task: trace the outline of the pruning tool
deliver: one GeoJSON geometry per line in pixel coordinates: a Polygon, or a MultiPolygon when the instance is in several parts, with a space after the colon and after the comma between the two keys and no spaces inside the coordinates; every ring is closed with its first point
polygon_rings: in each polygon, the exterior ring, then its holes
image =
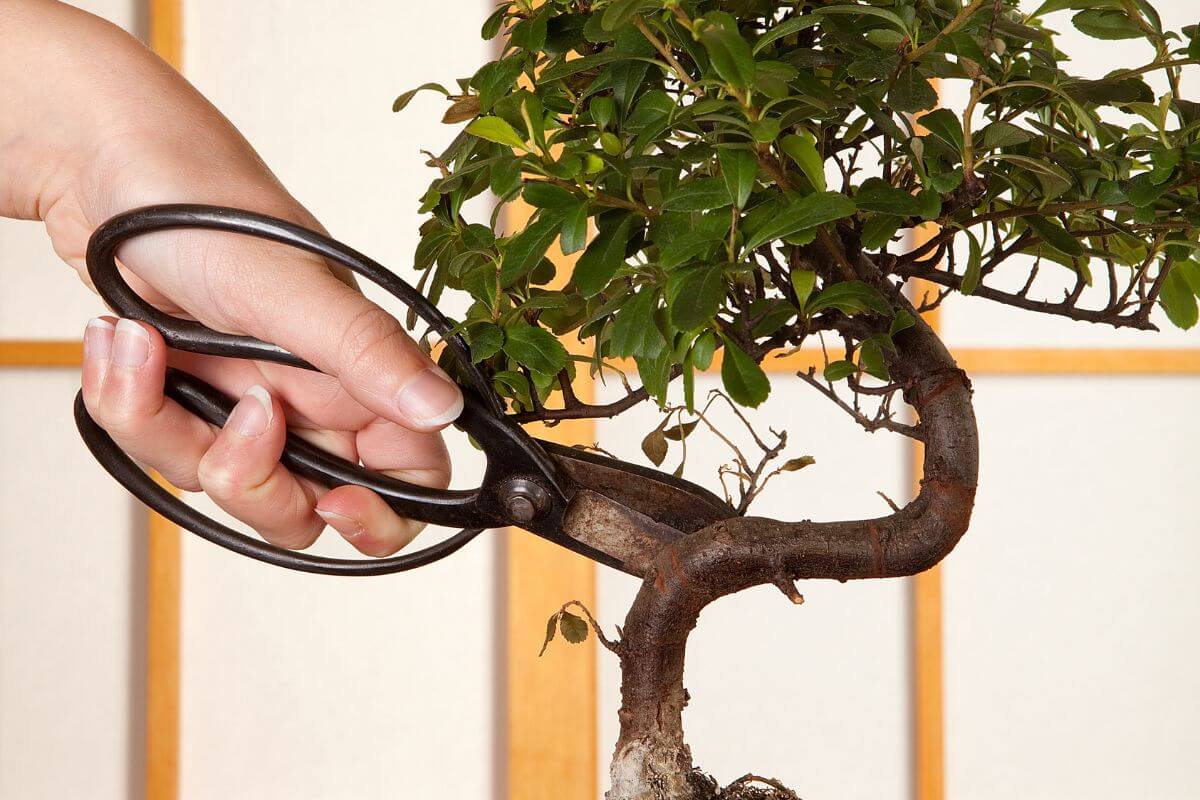
{"type": "MultiPolygon", "coordinates": [[[[674,476],[532,437],[513,420],[485,372],[473,361],[457,327],[422,294],[387,268],[333,238],[280,219],[234,208],[189,204],[149,206],[117,215],[98,228],[90,239],[85,260],[93,283],[107,304],[123,317],[139,320],[157,328],[170,348],[201,354],[272,362],[310,370],[317,368],[282,347],[256,339],[213,330],[195,321],[177,318],[152,307],[127,284],[117,267],[117,249],[129,238],[167,229],[206,229],[258,237],[313,253],[369,279],[408,306],[441,338],[457,362],[465,404],[456,425],[476,441],[487,457],[487,468],[479,488],[438,490],[411,484],[337,457],[290,433],[280,461],[295,473],[329,488],[353,483],[376,491],[400,516],[463,530],[419,551],[381,559],[339,559],[281,549],[238,532],[194,510],[144,472],[90,416],[79,393],[73,411],[84,442],[105,470],[141,501],[171,521],[209,541],[250,558],[293,570],[334,575],[378,575],[414,569],[448,556],[487,529],[517,526],[598,562],[642,578],[647,574],[661,548],[709,524],[736,516],[735,510],[709,491],[674,476]]],[[[170,368],[166,380],[166,395],[212,425],[223,425],[236,402],[194,375],[170,368]]]]}

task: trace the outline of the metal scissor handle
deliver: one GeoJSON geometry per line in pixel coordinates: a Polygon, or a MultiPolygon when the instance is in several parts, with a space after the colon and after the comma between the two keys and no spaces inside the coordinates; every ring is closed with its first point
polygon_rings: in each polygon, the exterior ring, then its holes
{"type": "MultiPolygon", "coordinates": [[[[333,575],[369,575],[391,573],[422,566],[453,553],[485,528],[515,524],[553,527],[566,504],[569,479],[560,476],[554,462],[524,430],[504,417],[500,401],[486,376],[471,361],[467,347],[454,330],[454,324],[413,287],[377,262],[333,239],[284,220],[239,209],[190,204],[145,207],[116,216],[96,230],[89,241],[86,259],[90,276],[102,298],[123,317],[144,321],[159,330],[168,346],[195,353],[274,362],[316,371],[315,367],[282,347],[253,338],[215,331],[195,321],[179,319],[154,308],[129,287],[118,270],[115,253],[122,242],[136,236],[167,229],[194,228],[231,232],[267,239],[311,252],[337,263],[374,282],[407,305],[443,338],[472,385],[464,388],[464,410],[456,425],[472,436],[487,455],[488,465],[480,487],[472,490],[437,490],[400,481],[330,454],[290,434],[281,461],[298,474],[331,487],[353,483],[375,490],[399,514],[426,522],[465,527],[458,534],[420,551],[385,559],[333,559],[284,550],[238,532],[192,509],[142,471],[88,414],[80,392],[75,401],[75,420],[85,443],[104,468],[131,493],[170,520],[212,542],[257,560],[296,570],[333,575]]],[[[175,401],[212,424],[223,425],[235,402],[197,377],[169,369],[166,390],[175,401]]]]}

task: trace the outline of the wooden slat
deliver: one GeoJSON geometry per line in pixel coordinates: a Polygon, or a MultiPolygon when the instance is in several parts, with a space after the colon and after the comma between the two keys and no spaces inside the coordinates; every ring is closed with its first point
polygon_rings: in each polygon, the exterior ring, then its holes
{"type": "Polygon", "coordinates": [[[181,532],[177,527],[156,513],[148,512],[147,558],[146,729],[146,800],[171,800],[178,796],[180,683],[179,678],[181,532]]]}
{"type": "Polygon", "coordinates": [[[78,367],[82,362],[82,343],[78,341],[14,340],[0,341],[0,367],[26,367],[35,368],[78,367]]]}
{"type": "MultiPolygon", "coordinates": [[[[595,610],[595,565],[588,559],[523,531],[509,530],[506,540],[506,762],[507,799],[516,800],[595,800],[598,785],[597,744],[597,654],[593,636],[580,645],[572,645],[559,638],[539,657],[548,618],[566,602],[574,599],[595,610]]],[[[594,443],[596,426],[592,420],[573,420],[553,427],[529,426],[534,435],[564,444],[594,443]]],[[[515,202],[505,210],[509,229],[517,229],[528,221],[531,209],[515,202]]],[[[555,245],[548,254],[558,267],[557,283],[563,283],[570,274],[575,258],[564,258],[555,245]]],[[[594,385],[582,370],[573,387],[579,399],[588,403],[594,396],[594,385]]],[[[564,341],[570,349],[579,343],[564,341]]]]}
{"type": "Polygon", "coordinates": [[[183,71],[183,37],[182,0],[148,0],[148,24],[147,43],[155,52],[176,70],[183,71]]]}
{"type": "MultiPolygon", "coordinates": [[[[176,800],[179,794],[180,662],[181,532],[179,528],[152,511],[147,510],[148,520],[146,647],[146,800],[176,800]]],[[[183,56],[182,0],[148,0],[148,45],[175,69],[182,70],[183,56]]]]}
{"type": "Polygon", "coordinates": [[[960,349],[953,351],[957,362],[968,374],[985,375],[1179,375],[1200,374],[1200,349],[995,349],[960,349]]]}

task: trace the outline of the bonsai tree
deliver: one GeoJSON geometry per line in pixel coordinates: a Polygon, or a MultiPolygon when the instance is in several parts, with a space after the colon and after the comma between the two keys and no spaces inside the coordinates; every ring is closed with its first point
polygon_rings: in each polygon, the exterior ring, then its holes
{"type": "MultiPolygon", "coordinates": [[[[722,477],[741,484],[736,517],[685,537],[646,579],[615,642],[601,637],[621,660],[622,708],[608,798],[795,797],[782,786],[746,780],[722,791],[693,765],[682,727],[684,652],[700,610],[723,595],[770,583],[798,602],[795,579],[874,579],[913,575],[944,559],[969,526],[977,482],[977,436],[969,380],[921,315],[953,294],[1116,328],[1155,330],[1156,306],[1181,329],[1197,323],[1200,106],[1179,96],[1181,68],[1200,62],[1196,27],[1167,32],[1148,0],[1049,0],[1029,14],[1013,0],[800,0],[507,0],[485,21],[483,37],[503,39],[501,55],[448,92],[446,123],[468,123],[445,152],[428,159],[439,173],[420,202],[425,220],[415,258],[424,290],[435,302],[449,289],[472,299],[460,326],[518,422],[612,416],[644,400],[659,404],[666,416],[643,444],[654,462],[702,422],[711,399],[696,398],[695,377],[720,355],[724,393],[733,404],[755,408],[772,390],[760,362],[781,352],[818,344],[828,354],[824,367],[798,375],[870,431],[886,430],[924,443],[924,473],[918,496],[886,517],[826,523],[779,521],[744,515],[765,475],[806,465],[806,458],[766,466],[783,444],[761,441],[763,462],[737,455],[722,477]],[[1146,55],[1097,80],[1073,76],[1052,28],[1070,25],[1100,41],[1145,40],[1112,52],[1146,55]],[[616,402],[589,405],[571,389],[578,375],[618,376],[631,363],[627,394],[616,402]],[[969,98],[961,109],[940,108],[933,81],[964,84],[969,98]],[[519,199],[535,209],[523,228],[504,230],[501,210],[519,199]],[[490,219],[468,219],[464,203],[489,190],[499,199],[490,219]],[[553,247],[579,257],[566,275],[546,254],[553,247]],[[911,278],[933,288],[905,294],[911,278]],[[927,227],[924,244],[908,234],[927,227]],[[905,403],[914,422],[897,417],[905,403]]],[[[563,610],[550,619],[572,641],[589,633],[582,618],[563,610]]],[[[420,88],[396,99],[399,111],[420,88]]]]}

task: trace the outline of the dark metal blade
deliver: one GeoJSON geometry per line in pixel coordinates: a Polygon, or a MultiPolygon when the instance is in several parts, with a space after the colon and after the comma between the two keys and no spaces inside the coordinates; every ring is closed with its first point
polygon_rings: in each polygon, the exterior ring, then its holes
{"type": "Polygon", "coordinates": [[[578,487],[568,505],[562,524],[563,532],[578,542],[618,560],[631,575],[644,575],[663,546],[715,522],[737,516],[736,511],[709,490],[670,475],[574,448],[538,441],[578,487]]]}

